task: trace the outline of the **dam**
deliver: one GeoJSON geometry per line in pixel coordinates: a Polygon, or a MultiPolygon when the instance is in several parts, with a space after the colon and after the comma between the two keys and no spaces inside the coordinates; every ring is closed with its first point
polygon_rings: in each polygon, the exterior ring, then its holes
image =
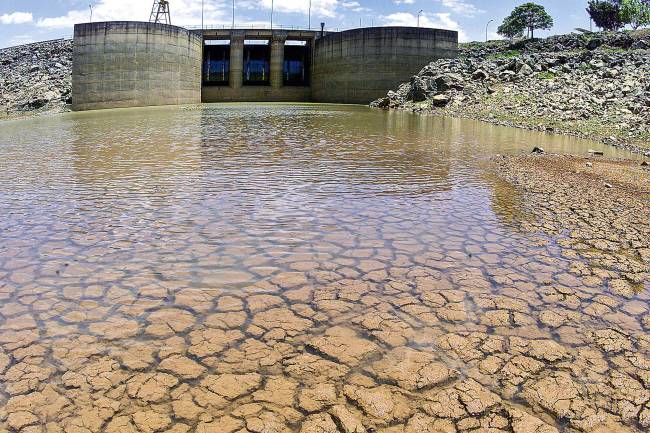
{"type": "Polygon", "coordinates": [[[208,29],[194,30],[158,23],[123,21],[76,24],[74,31],[72,90],[73,110],[78,111],[111,108],[220,102],[313,102],[366,104],[381,97],[434,60],[456,57],[458,48],[458,35],[456,31],[414,27],[372,27],[333,32],[306,30],[260,29],[208,29]]]}

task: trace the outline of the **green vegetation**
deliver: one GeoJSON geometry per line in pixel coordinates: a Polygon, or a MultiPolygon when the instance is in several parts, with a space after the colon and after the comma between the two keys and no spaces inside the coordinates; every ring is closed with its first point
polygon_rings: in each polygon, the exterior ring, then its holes
{"type": "Polygon", "coordinates": [[[519,50],[508,50],[503,52],[497,53],[488,57],[488,58],[495,59],[500,59],[507,58],[505,59],[517,57],[522,55],[522,52],[519,50]]]}
{"type": "Polygon", "coordinates": [[[635,30],[642,26],[650,25],[650,7],[646,1],[642,0],[622,0],[620,11],[620,17],[623,23],[628,24],[635,30]]]}
{"type": "Polygon", "coordinates": [[[557,74],[554,73],[549,71],[544,71],[539,73],[538,72],[538,77],[542,79],[546,79],[548,80],[553,79],[557,77],[557,74]]]}
{"type": "Polygon", "coordinates": [[[500,35],[510,38],[518,37],[523,35],[524,30],[527,30],[532,40],[534,37],[534,31],[538,29],[545,30],[549,30],[554,24],[553,18],[548,14],[543,6],[530,2],[515,8],[499,27],[497,31],[500,35]]]}
{"type": "Polygon", "coordinates": [[[623,27],[623,23],[620,17],[620,0],[590,0],[588,3],[587,11],[594,23],[600,28],[607,31],[616,31],[623,27]]]}
{"type": "Polygon", "coordinates": [[[607,31],[617,31],[626,25],[630,25],[635,30],[640,27],[650,25],[650,0],[589,0],[587,10],[594,23],[600,28],[607,31]]]}

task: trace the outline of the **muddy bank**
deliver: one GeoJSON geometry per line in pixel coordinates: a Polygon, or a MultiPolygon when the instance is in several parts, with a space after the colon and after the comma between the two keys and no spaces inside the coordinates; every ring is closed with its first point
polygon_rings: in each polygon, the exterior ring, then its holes
{"type": "Polygon", "coordinates": [[[498,124],[572,135],[594,139],[650,154],[650,42],[648,31],[632,33],[573,34],[511,44],[505,41],[462,45],[458,59],[434,61],[407,82],[371,105],[376,107],[410,110],[417,112],[473,118],[498,124]]]}

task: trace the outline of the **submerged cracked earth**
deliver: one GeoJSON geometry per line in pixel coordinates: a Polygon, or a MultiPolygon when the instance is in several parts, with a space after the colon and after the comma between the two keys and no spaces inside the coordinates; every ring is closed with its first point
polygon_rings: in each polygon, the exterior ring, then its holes
{"type": "MultiPolygon", "coordinates": [[[[457,120],[330,106],[233,105],[88,113],[6,123],[0,129],[0,231],[0,432],[46,433],[131,432],[261,433],[642,432],[650,428],[650,310],[648,271],[650,254],[650,172],[637,161],[617,162],[583,157],[515,156],[541,143],[549,151],[585,154],[595,143],[457,120]]],[[[627,156],[619,151],[605,150],[611,156],[627,156]]]]}

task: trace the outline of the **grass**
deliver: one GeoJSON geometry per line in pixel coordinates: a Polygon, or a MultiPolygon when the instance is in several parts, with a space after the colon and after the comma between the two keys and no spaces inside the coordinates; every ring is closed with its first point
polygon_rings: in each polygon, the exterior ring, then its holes
{"type": "Polygon", "coordinates": [[[516,57],[521,56],[522,52],[519,50],[509,50],[501,53],[494,54],[490,56],[489,57],[489,58],[496,59],[507,59],[516,57]]]}
{"type": "Polygon", "coordinates": [[[554,73],[549,71],[544,71],[537,74],[537,76],[541,79],[549,80],[553,79],[557,77],[557,74],[554,73]]]}

